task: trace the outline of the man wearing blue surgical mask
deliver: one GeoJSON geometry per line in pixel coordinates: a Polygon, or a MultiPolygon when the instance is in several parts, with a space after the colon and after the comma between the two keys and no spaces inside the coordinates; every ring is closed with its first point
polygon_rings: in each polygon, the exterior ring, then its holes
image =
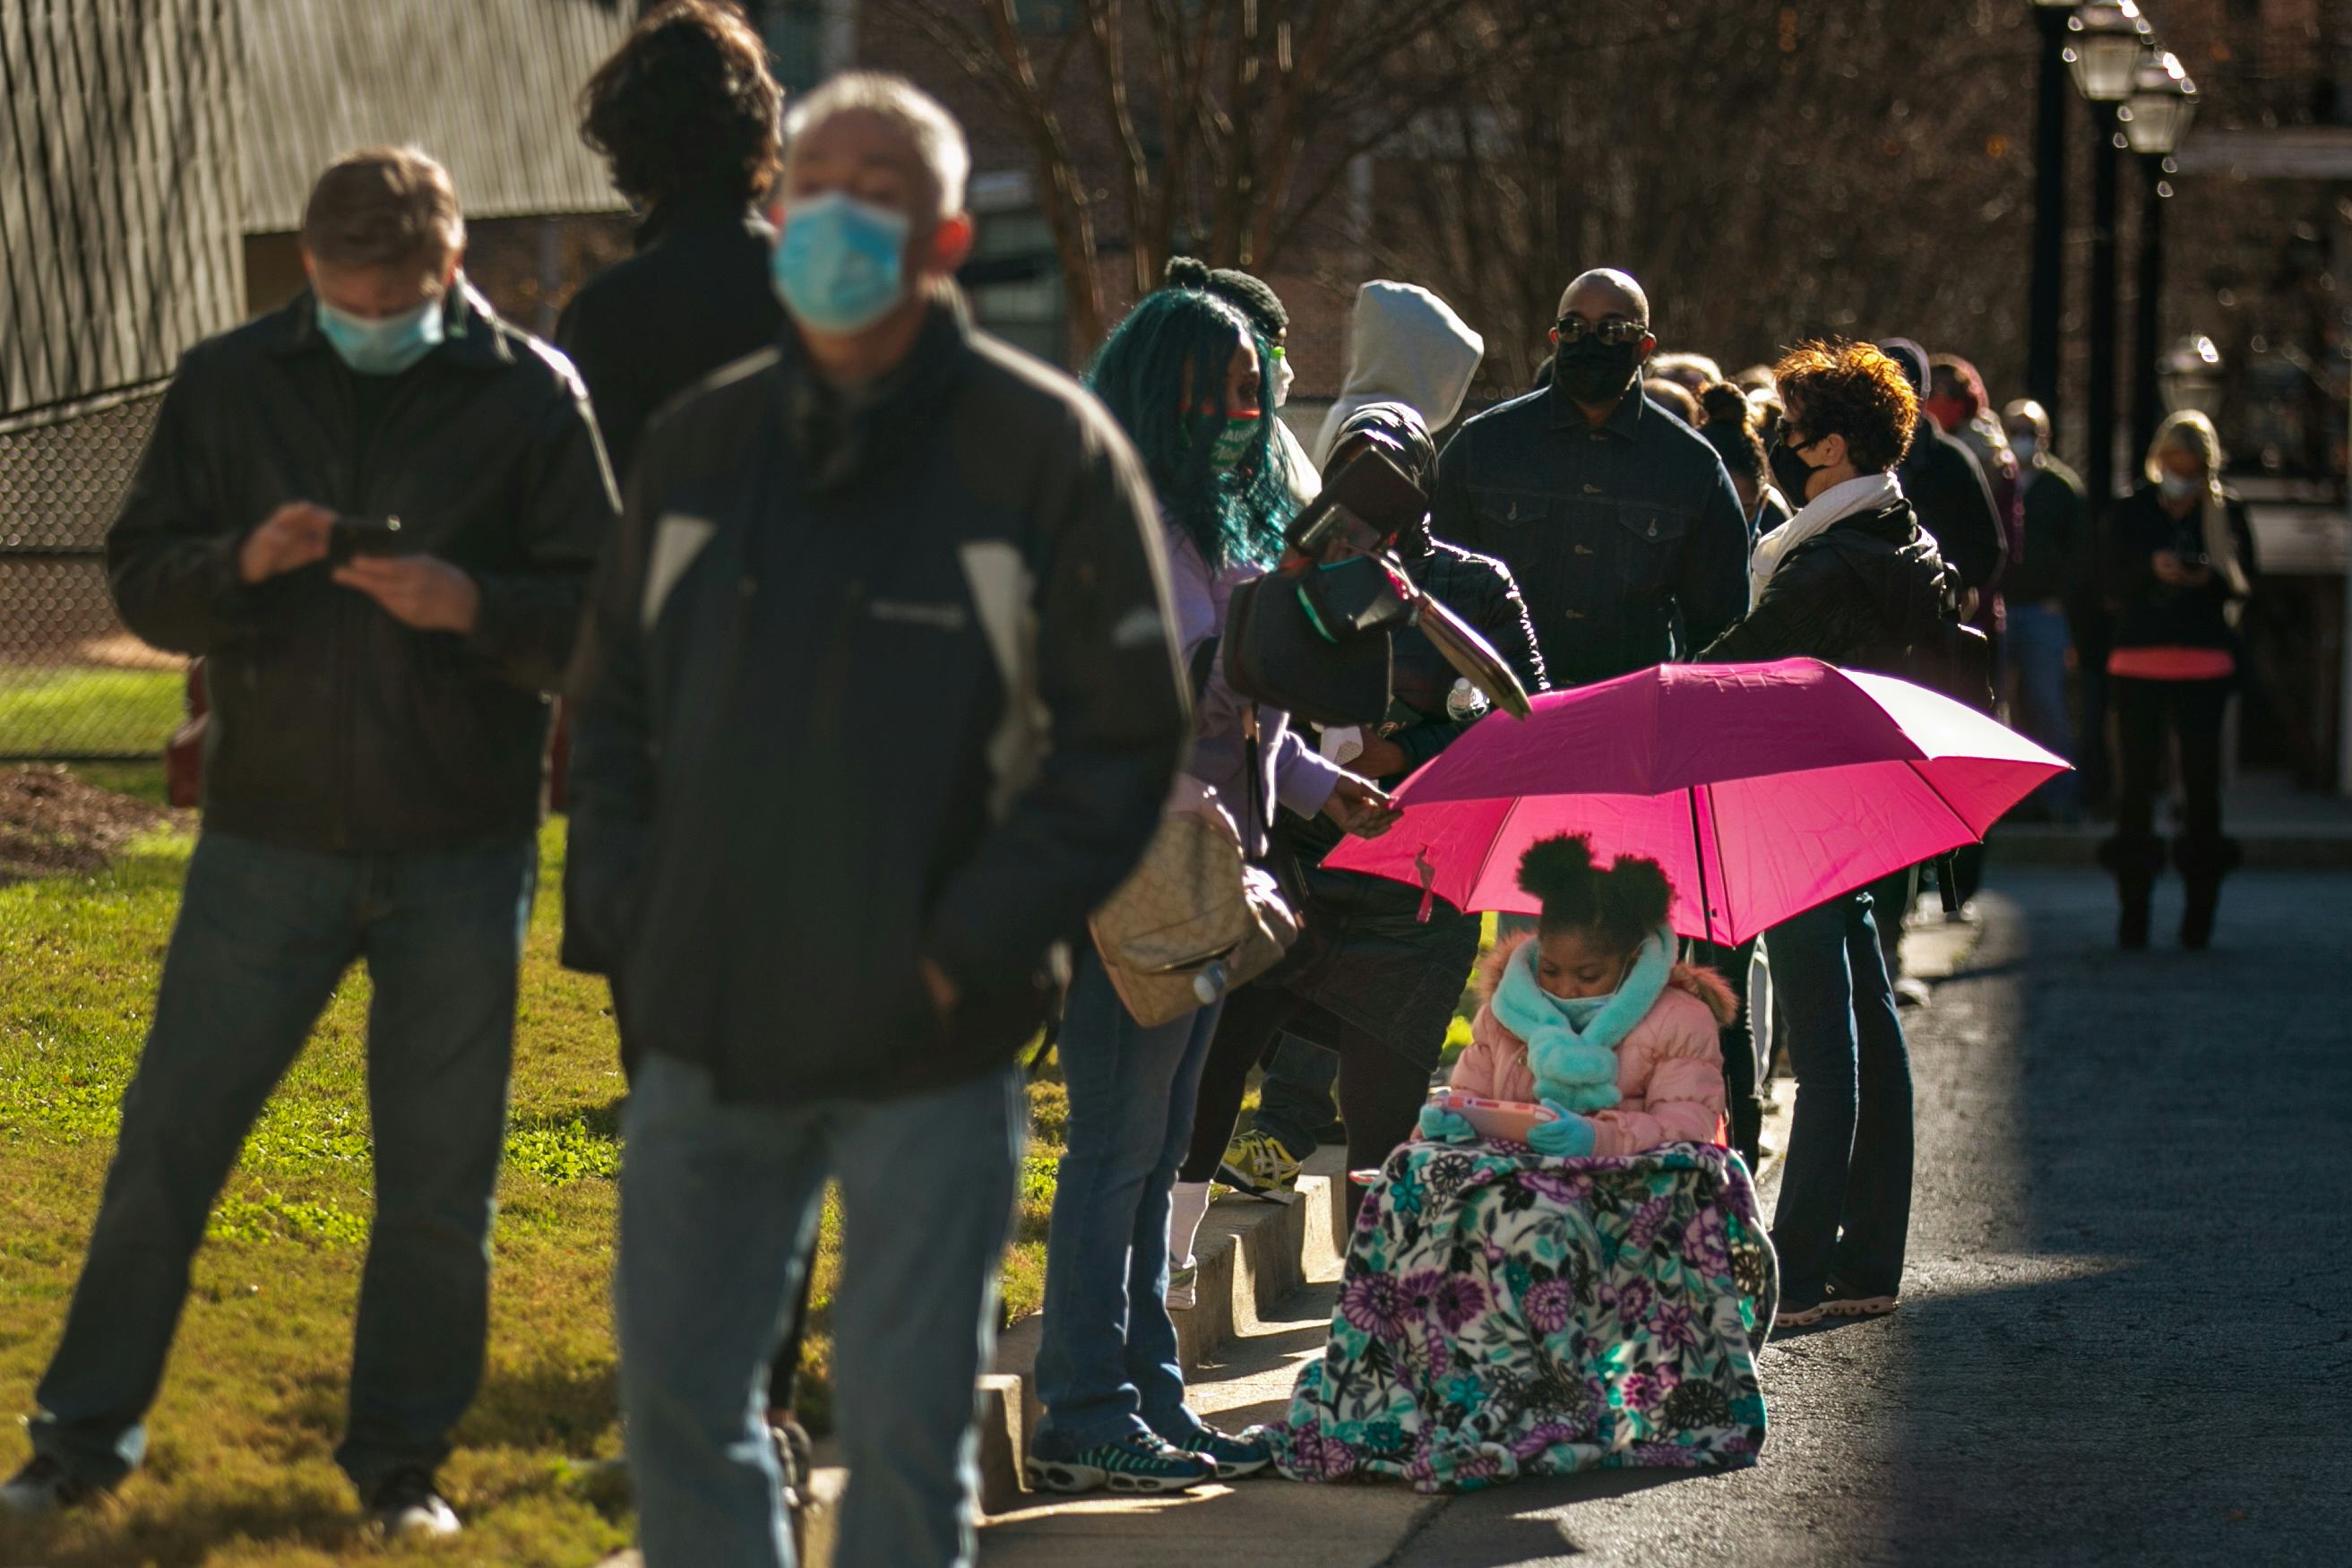
{"type": "Polygon", "coordinates": [[[626,1116],[615,1289],[627,1449],[646,1568],[712,1562],[757,1568],[786,1561],[776,1466],[758,1417],[779,1326],[790,1323],[828,1179],[838,1185],[850,1245],[834,1309],[836,1426],[852,1478],[839,1516],[840,1561],[930,1568],[972,1561],[971,1394],[995,1326],[994,1279],[1016,1192],[1025,1108],[1016,1053],[1034,1036],[1087,916],[1127,878],[1156,828],[1189,731],[1154,503],[1139,458],[1107,412],[1072,381],[974,329],[951,277],[971,247],[964,135],[939,104],[899,78],[848,72],[797,101],[786,119],[772,275],[788,321],[776,347],[717,373],[646,429],[618,536],[601,565],[575,672],[568,921],[618,965],[621,1029],[639,1060],[626,1116]]]}
{"type": "Polygon", "coordinates": [[[37,1514],[91,1502],[135,1468],[206,1216],[250,1129],[348,969],[363,959],[373,987],[366,1047],[377,1208],[360,1289],[346,1435],[335,1456],[387,1535],[446,1536],[460,1528],[435,1478],[481,1377],[488,1306],[488,1237],[505,1121],[520,955],[535,883],[548,700],[570,651],[588,572],[616,505],[583,392],[562,357],[496,316],[459,273],[464,226],[447,174],[417,149],[383,147],[350,153],[320,176],[307,204],[300,237],[311,285],[287,306],[186,352],[107,542],[110,584],[125,625],[155,647],[203,658],[210,704],[201,831],[81,1276],[29,1424],[35,1458],[0,1493],[5,1510],[37,1514]]]}

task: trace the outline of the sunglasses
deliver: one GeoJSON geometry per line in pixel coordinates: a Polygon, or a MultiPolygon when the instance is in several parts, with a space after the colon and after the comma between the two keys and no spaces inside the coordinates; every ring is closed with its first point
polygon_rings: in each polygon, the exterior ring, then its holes
{"type": "Polygon", "coordinates": [[[1650,332],[1647,323],[1613,316],[1595,325],[1580,316],[1570,315],[1559,319],[1555,328],[1559,342],[1564,346],[1578,342],[1590,336],[1612,348],[1638,342],[1650,332]]]}

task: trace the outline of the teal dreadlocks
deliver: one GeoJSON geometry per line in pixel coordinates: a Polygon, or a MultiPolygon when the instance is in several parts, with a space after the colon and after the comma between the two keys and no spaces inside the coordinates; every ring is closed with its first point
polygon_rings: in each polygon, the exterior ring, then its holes
{"type": "Polygon", "coordinates": [[[1273,399],[1261,395],[1258,431],[1239,464],[1230,472],[1218,472],[1213,454],[1224,420],[1226,371],[1238,340],[1253,342],[1262,367],[1271,363],[1269,347],[1234,308],[1198,289],[1168,287],[1145,297],[1104,342],[1089,374],[1089,384],[1138,447],[1167,521],[1189,536],[1213,571],[1239,564],[1270,566],[1277,557],[1293,502],[1272,448],[1273,399]]]}

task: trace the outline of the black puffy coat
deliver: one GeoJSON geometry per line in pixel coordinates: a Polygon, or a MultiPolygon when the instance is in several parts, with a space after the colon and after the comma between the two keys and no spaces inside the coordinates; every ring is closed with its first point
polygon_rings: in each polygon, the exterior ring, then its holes
{"type": "Polygon", "coordinates": [[[203,657],[211,713],[203,774],[207,827],[295,848],[372,853],[447,847],[532,832],[539,817],[550,703],[572,647],[590,570],[614,519],[615,500],[582,384],[564,358],[499,318],[462,281],[446,298],[443,343],[398,376],[363,378],[346,369],[318,331],[312,294],[191,349],[184,356],[107,542],[110,584],[126,626],[157,647],[203,657]],[[316,565],[246,586],[237,574],[243,539],[280,505],[299,500],[372,521],[396,515],[411,545],[466,570],[481,594],[478,626],[470,635],[415,630],[316,565]]]}
{"type": "MultiPolygon", "coordinates": [[[[1435,1056],[1475,955],[1481,921],[1433,900],[1428,921],[1421,920],[1422,890],[1386,878],[1322,868],[1316,864],[1342,837],[1327,818],[1286,818],[1289,845],[1299,859],[1298,879],[1307,900],[1307,931],[1293,956],[1271,980],[1415,1058],[1435,1056]]],[[[1429,536],[1425,523],[1421,536],[1399,541],[1399,552],[1412,579],[1483,634],[1532,693],[1547,689],[1545,668],[1523,598],[1502,563],[1429,536]]],[[[1456,672],[1418,630],[1394,633],[1391,672],[1392,714],[1414,716],[1385,735],[1406,753],[1409,772],[1433,757],[1470,726],[1446,713],[1456,672]]],[[[1310,1039],[1320,1034],[1311,1015],[1292,1028],[1310,1039]]]]}
{"type": "Polygon", "coordinates": [[[1999,580],[2009,555],[2008,538],[1989,482],[1980,464],[1965,445],[1942,432],[1923,413],[1912,446],[1899,468],[1899,479],[1922,527],[1937,545],[1944,560],[1957,570],[1964,587],[1988,593],[1999,580]]]}
{"type": "Polygon", "coordinates": [[[1902,675],[1913,665],[1912,651],[1933,644],[1940,623],[1954,616],[1961,589],[1958,573],[1941,558],[1936,541],[1922,528],[1908,501],[1899,499],[1878,510],[1844,518],[1796,548],[1779,566],[1753,610],[1698,656],[1703,662],[1754,662],[1811,657],[1837,666],[1902,675]]]}

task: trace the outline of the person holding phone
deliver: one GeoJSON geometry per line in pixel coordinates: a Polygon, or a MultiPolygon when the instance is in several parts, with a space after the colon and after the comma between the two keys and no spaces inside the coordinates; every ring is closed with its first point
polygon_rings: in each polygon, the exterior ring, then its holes
{"type": "Polygon", "coordinates": [[[2136,949],[2147,943],[2153,887],[2167,857],[2154,828],[2156,798],[2165,784],[2168,738],[2178,741],[2184,811],[2171,853],[2187,891],[2179,941],[2185,948],[2202,949],[2212,940],[2221,881],[2240,859],[2239,847],[2222,831],[2223,726],[2229,700],[2240,684],[2244,657],[2239,626],[2255,574],[2254,542],[2245,507],[2221,481],[2224,455],[2216,428],[2202,413],[2184,410],[2163,422],[2147,455],[2144,484],[2116,506],[2109,526],[2107,571],[2116,629],[2107,665],[2117,733],[2116,834],[2102,847],[2101,858],[2118,881],[2120,946],[2136,949]]]}
{"type": "Polygon", "coordinates": [[[199,836],[85,1264],[29,1428],[36,1458],[0,1494],[0,1507],[31,1514],[89,1502],[135,1468],[210,1208],[264,1104],[350,967],[363,959],[373,987],[366,1050],[377,1201],[357,1310],[347,1431],[335,1456],[387,1534],[436,1536],[459,1531],[436,1475],[484,1372],[493,1195],[504,1142],[519,963],[535,888],[549,703],[571,650],[590,569],[613,519],[615,499],[583,388],[562,356],[497,316],[462,275],[464,222],[446,171],[416,148],[374,147],[345,155],[317,180],[299,232],[309,286],[287,306],[187,351],[108,540],[109,583],[126,626],[153,646],[204,658],[212,713],[199,836]]]}

